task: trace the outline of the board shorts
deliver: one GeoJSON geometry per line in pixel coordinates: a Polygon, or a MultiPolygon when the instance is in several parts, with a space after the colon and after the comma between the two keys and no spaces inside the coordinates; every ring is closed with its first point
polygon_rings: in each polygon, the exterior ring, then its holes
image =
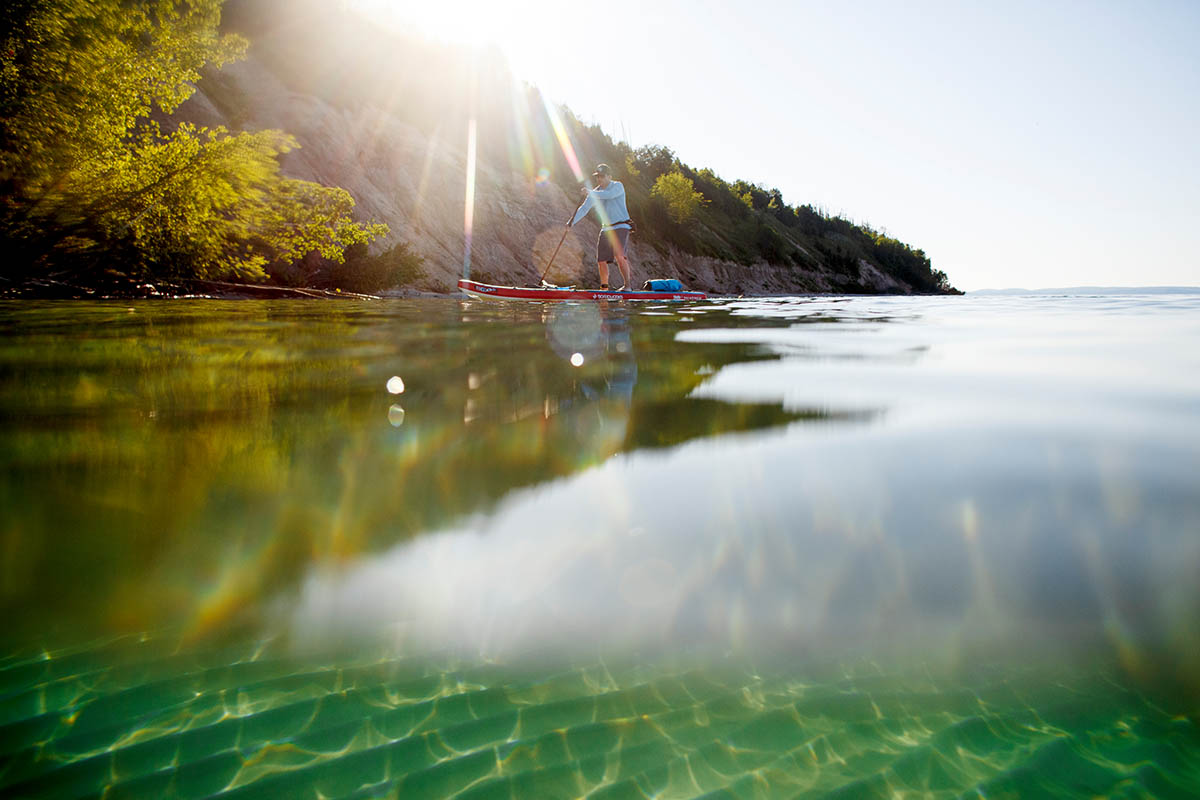
{"type": "Polygon", "coordinates": [[[601,230],[597,242],[597,253],[596,258],[597,262],[614,262],[616,254],[624,254],[630,232],[629,228],[617,228],[608,230],[601,230]]]}

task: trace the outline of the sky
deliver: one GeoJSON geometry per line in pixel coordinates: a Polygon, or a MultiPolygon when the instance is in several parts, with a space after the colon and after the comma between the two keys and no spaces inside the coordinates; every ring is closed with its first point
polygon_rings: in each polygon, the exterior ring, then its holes
{"type": "Polygon", "coordinates": [[[516,75],[621,141],[669,146],[687,165],[779,189],[791,205],[813,204],[921,248],[958,288],[1200,285],[1200,3],[1196,0],[1135,2],[886,2],[654,0],[570,4],[548,0],[435,0],[355,0],[365,11],[448,41],[494,44],[506,55],[516,75]]]}

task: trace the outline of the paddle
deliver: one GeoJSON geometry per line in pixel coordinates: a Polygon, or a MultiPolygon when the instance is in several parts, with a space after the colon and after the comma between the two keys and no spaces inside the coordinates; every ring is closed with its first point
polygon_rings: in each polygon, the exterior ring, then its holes
{"type": "Polygon", "coordinates": [[[586,198],[572,213],[568,219],[562,236],[545,270],[541,276],[541,283],[547,286],[545,278],[551,267],[558,252],[565,240],[571,226],[570,224],[576,214],[586,201],[586,198]]]}

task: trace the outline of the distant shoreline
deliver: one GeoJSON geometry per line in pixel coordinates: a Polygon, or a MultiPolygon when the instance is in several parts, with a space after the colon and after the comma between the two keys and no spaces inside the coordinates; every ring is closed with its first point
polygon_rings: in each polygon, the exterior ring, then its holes
{"type": "Polygon", "coordinates": [[[969,296],[1009,296],[1032,295],[1111,295],[1154,294],[1159,295],[1182,294],[1200,294],[1200,286],[1152,286],[1144,287],[1096,286],[1070,287],[1034,289],[1015,288],[974,290],[965,292],[969,296]]]}

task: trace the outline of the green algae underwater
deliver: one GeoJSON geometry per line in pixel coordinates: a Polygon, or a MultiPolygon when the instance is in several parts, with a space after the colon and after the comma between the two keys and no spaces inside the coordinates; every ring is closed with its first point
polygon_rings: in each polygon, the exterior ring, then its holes
{"type": "Polygon", "coordinates": [[[727,298],[699,304],[496,304],[448,299],[371,303],[164,301],[0,304],[0,794],[6,797],[457,797],[462,798],[1193,797],[1200,793],[1200,569],[1200,298],[972,298],[727,298]]]}

